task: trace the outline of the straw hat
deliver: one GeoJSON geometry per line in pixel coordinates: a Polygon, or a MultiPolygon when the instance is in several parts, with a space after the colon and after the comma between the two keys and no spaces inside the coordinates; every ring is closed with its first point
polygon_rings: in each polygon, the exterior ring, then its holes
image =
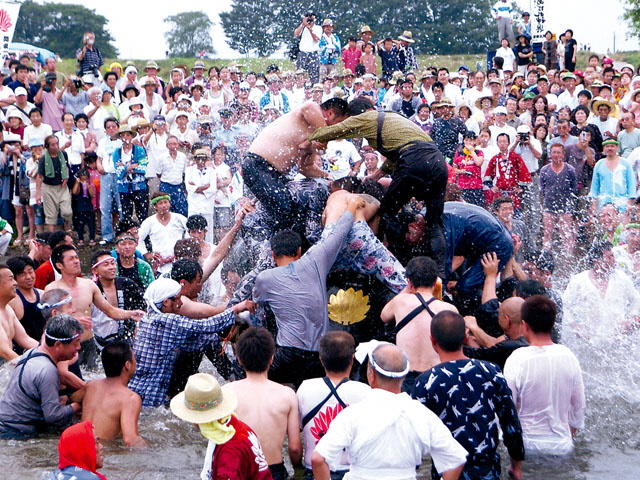
{"type": "Polygon", "coordinates": [[[489,95],[485,95],[478,98],[475,103],[476,108],[481,110],[482,108],[482,100],[486,99],[490,99],[492,103],[491,102],[491,107],[492,109],[496,107],[498,102],[496,102],[498,101],[492,97],[494,96],[489,95]]]}
{"type": "Polygon", "coordinates": [[[591,110],[595,115],[599,115],[599,114],[598,110],[601,105],[604,105],[608,106],[610,112],[616,111],[615,110],[615,105],[611,102],[601,97],[597,97],[591,101],[591,110]]]}
{"type": "Polygon", "coordinates": [[[402,71],[395,71],[392,73],[392,77],[389,80],[389,84],[394,85],[401,79],[404,78],[404,75],[402,71]]]}
{"type": "Polygon", "coordinates": [[[438,104],[438,107],[456,107],[448,97],[443,97],[438,104]]]}
{"type": "Polygon", "coordinates": [[[407,43],[412,43],[416,42],[412,39],[412,32],[410,31],[403,31],[403,34],[398,37],[399,40],[409,42],[407,43]]]}
{"type": "Polygon", "coordinates": [[[360,30],[359,34],[365,33],[369,33],[373,34],[374,32],[368,25],[364,25],[360,30]]]}
{"type": "Polygon", "coordinates": [[[175,396],[170,403],[170,409],[177,417],[188,422],[197,424],[208,423],[225,417],[234,412],[238,402],[236,394],[226,385],[221,387],[216,379],[211,374],[199,373],[189,377],[184,391],[175,396]]]}
{"type": "Polygon", "coordinates": [[[147,62],[144,68],[145,73],[148,69],[156,69],[159,73],[160,69],[160,68],[156,62],[152,60],[151,60],[147,62]]]}

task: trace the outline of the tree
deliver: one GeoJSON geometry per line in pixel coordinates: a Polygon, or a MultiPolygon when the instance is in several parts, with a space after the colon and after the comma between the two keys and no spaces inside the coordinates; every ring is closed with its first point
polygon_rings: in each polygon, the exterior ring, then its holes
{"type": "Polygon", "coordinates": [[[325,17],[332,19],[336,26],[335,31],[344,42],[349,35],[356,34],[361,26],[367,24],[374,30],[376,39],[390,37],[395,39],[405,30],[410,30],[416,42],[412,45],[416,53],[429,54],[479,53],[493,46],[494,26],[490,11],[489,3],[482,0],[449,0],[445,2],[438,0],[387,0],[383,2],[359,2],[353,3],[335,0],[311,0],[301,5],[276,2],[272,0],[234,0],[231,11],[221,14],[222,24],[231,46],[245,54],[255,52],[261,55],[267,55],[275,51],[284,44],[291,44],[293,40],[293,31],[300,23],[302,16],[308,11],[315,11],[319,25],[325,17]]]}
{"type": "Polygon", "coordinates": [[[630,34],[640,38],[640,0],[627,0],[626,3],[625,13],[623,15],[624,20],[629,21],[629,26],[630,34]]]}
{"type": "Polygon", "coordinates": [[[170,56],[175,57],[192,57],[202,51],[209,52],[214,52],[213,41],[210,32],[213,23],[206,13],[199,11],[190,11],[181,13],[167,17],[164,21],[171,24],[171,30],[165,34],[169,48],[170,56]]]}
{"type": "Polygon", "coordinates": [[[117,57],[118,52],[112,43],[113,39],[110,33],[106,28],[108,22],[106,18],[81,5],[73,5],[57,3],[48,3],[41,5],[30,0],[22,3],[14,35],[14,41],[30,43],[50,50],[64,58],[74,58],[77,49],[82,47],[82,37],[84,32],[94,32],[96,40],[95,44],[104,57],[117,57]]]}

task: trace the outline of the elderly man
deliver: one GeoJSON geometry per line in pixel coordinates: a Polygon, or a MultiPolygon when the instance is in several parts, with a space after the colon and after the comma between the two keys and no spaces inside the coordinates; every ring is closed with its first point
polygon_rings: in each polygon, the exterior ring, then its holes
{"type": "Polygon", "coordinates": [[[619,142],[612,138],[608,138],[602,143],[605,156],[597,162],[594,168],[589,196],[592,200],[591,209],[593,215],[605,204],[612,203],[622,212],[626,211],[627,205],[632,205],[635,199],[637,181],[632,168],[626,160],[618,155],[619,142]]]}
{"type": "Polygon", "coordinates": [[[134,342],[134,349],[137,365],[136,372],[128,386],[142,398],[142,406],[157,406],[165,404],[169,401],[167,394],[177,348],[193,350],[203,349],[213,341],[216,333],[232,325],[235,321],[234,314],[239,312],[244,308],[244,304],[226,310],[221,314],[202,319],[194,320],[181,315],[180,310],[182,304],[181,295],[182,287],[177,281],[162,277],[150,284],[145,293],[144,298],[148,306],[147,313],[139,323],[138,332],[134,342]]]}
{"type": "Polygon", "coordinates": [[[44,342],[24,353],[13,370],[6,389],[0,401],[0,438],[29,438],[44,430],[48,426],[62,427],[71,422],[74,414],[80,411],[81,407],[79,403],[67,403],[67,397],[59,397],[60,377],[56,366],[59,362],[71,360],[80,349],[80,336],[84,330],[81,324],[69,315],[60,314],[53,317],[47,323],[44,334],[44,342]]]}
{"type": "Polygon", "coordinates": [[[402,382],[409,370],[409,362],[405,354],[395,345],[383,343],[369,346],[367,376],[372,391],[359,402],[343,410],[331,423],[328,431],[319,441],[312,456],[313,473],[316,480],[330,480],[330,465],[337,465],[346,449],[351,465],[345,480],[356,480],[416,479],[416,466],[421,464],[423,454],[430,453],[434,466],[444,480],[454,480],[458,478],[464,466],[467,453],[435,414],[401,391],[402,382]]]}
{"type": "Polygon", "coordinates": [[[337,35],[333,33],[334,27],[333,21],[330,19],[325,19],[322,24],[322,30],[323,32],[320,38],[318,46],[319,50],[319,75],[321,79],[326,77],[332,73],[335,72],[337,63],[341,55],[341,42],[337,35]]]}
{"type": "Polygon", "coordinates": [[[59,216],[63,217],[65,223],[64,230],[69,230],[71,226],[72,213],[70,192],[67,184],[70,177],[68,159],[66,153],[60,150],[58,137],[49,134],[44,141],[46,150],[38,166],[38,171],[36,179],[36,203],[43,205],[45,216],[45,222],[49,231],[53,232],[57,225],[59,216]]]}

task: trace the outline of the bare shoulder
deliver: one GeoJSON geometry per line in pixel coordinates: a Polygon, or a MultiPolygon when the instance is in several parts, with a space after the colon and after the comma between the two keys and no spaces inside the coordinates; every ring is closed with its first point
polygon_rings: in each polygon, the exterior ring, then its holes
{"type": "Polygon", "coordinates": [[[452,304],[439,300],[435,300],[432,304],[432,310],[439,312],[442,311],[452,311],[458,313],[459,313],[457,308],[452,304]]]}

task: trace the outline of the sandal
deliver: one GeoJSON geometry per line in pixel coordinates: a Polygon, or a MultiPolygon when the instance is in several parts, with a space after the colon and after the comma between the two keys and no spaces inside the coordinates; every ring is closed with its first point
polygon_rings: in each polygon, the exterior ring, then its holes
{"type": "Polygon", "coordinates": [[[84,242],[83,240],[79,240],[77,243],[78,248],[79,247],[83,247],[84,246],[84,242]]]}
{"type": "Polygon", "coordinates": [[[89,246],[94,247],[92,246],[96,246],[96,242],[93,240],[92,239],[89,243],[89,246]]]}
{"type": "Polygon", "coordinates": [[[20,238],[16,238],[16,240],[14,240],[13,246],[16,247],[21,246],[24,241],[24,240],[20,238]]]}

